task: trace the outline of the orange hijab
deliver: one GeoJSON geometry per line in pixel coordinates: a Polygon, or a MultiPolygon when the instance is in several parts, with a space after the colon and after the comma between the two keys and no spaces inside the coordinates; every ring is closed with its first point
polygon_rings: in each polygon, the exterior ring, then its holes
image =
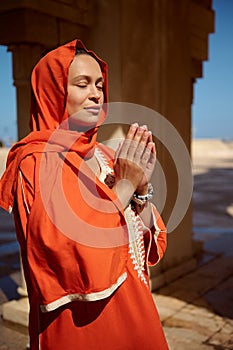
{"type": "MultiPolygon", "coordinates": [[[[101,68],[104,80],[104,101],[106,104],[108,100],[107,77],[107,64],[98,57],[91,51],[87,50],[80,40],[74,40],[50,52],[39,61],[32,73],[31,83],[32,91],[30,115],[30,125],[32,132],[27,136],[13,146],[8,155],[6,170],[0,182],[0,205],[6,210],[10,211],[14,204],[14,199],[18,167],[21,161],[28,155],[37,152],[42,153],[44,150],[52,152],[74,151],[82,157],[86,156],[95,146],[97,134],[98,126],[85,133],[80,133],[68,130],[67,93],[67,89],[68,73],[70,65],[75,56],[77,48],[83,48],[92,56],[97,60],[101,68]]],[[[102,120],[105,116],[105,112],[103,112],[102,120]]]]}

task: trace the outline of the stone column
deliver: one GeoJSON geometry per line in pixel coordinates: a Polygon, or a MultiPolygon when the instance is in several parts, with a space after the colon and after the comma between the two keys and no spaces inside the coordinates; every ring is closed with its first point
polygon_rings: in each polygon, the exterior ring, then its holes
{"type": "Polygon", "coordinates": [[[24,273],[22,264],[22,260],[20,258],[20,284],[18,288],[17,287],[17,291],[21,298],[22,297],[26,297],[28,296],[26,283],[24,273]]]}
{"type": "MultiPolygon", "coordinates": [[[[208,33],[212,30],[213,16],[211,9],[211,1],[181,0],[177,2],[170,0],[155,0],[144,2],[134,0],[128,1],[98,0],[98,12],[102,15],[96,18],[95,24],[86,35],[88,46],[97,51],[109,64],[109,83],[110,101],[122,101],[146,107],[158,112],[169,122],[182,138],[182,150],[190,151],[191,131],[191,109],[193,90],[193,71],[195,67],[195,74],[200,74],[201,62],[206,58],[208,33]]],[[[190,203],[190,198],[183,196],[182,203],[190,204],[186,211],[182,208],[182,221],[177,221],[176,225],[168,236],[168,246],[165,257],[160,264],[151,270],[152,290],[168,283],[195,268],[196,264],[195,256],[197,248],[192,237],[192,207],[190,203]]],[[[165,175],[152,177],[156,188],[156,204],[160,204],[160,198],[164,199],[166,193],[166,202],[162,215],[166,224],[172,215],[181,186],[177,172],[177,168],[182,171],[181,156],[175,164],[173,156],[167,148],[168,140],[170,150],[177,149],[176,139],[171,137],[169,128],[159,121],[155,120],[154,116],[144,118],[141,109],[139,114],[135,113],[135,119],[142,123],[150,118],[148,125],[154,127],[159,136],[156,142],[158,153],[158,159],[165,175]],[[164,187],[163,177],[166,179],[167,191],[163,191],[164,187]]],[[[115,127],[103,128],[98,140],[104,140],[120,136],[125,133],[117,118],[115,127]]],[[[190,193],[191,174],[190,167],[186,167],[188,175],[187,180],[182,182],[182,193],[187,193],[186,187],[190,193]]],[[[129,121],[127,113],[124,117],[125,124],[129,121]]]]}
{"type": "Polygon", "coordinates": [[[41,45],[33,45],[19,44],[17,45],[12,45],[8,47],[8,50],[12,52],[13,71],[13,75],[14,85],[16,87],[17,109],[18,140],[22,138],[29,132],[29,120],[30,98],[30,79],[32,70],[35,65],[40,58],[44,49],[41,45]]]}

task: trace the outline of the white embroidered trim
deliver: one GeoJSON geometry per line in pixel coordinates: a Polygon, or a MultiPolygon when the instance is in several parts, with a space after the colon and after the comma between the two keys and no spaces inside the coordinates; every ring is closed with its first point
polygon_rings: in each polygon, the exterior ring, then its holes
{"type": "Polygon", "coordinates": [[[70,302],[75,301],[79,301],[88,302],[101,300],[106,298],[113,294],[116,289],[125,281],[127,277],[127,273],[125,272],[118,278],[115,284],[114,284],[110,287],[102,291],[88,294],[84,294],[78,293],[67,295],[50,303],[46,305],[40,305],[40,308],[43,313],[49,312],[54,310],[70,302]]]}
{"type": "Polygon", "coordinates": [[[19,172],[20,178],[20,182],[22,190],[23,200],[28,214],[30,214],[30,212],[29,207],[27,203],[24,189],[23,184],[22,172],[20,170],[19,172]]]}
{"type": "Polygon", "coordinates": [[[129,253],[133,263],[134,267],[138,274],[139,279],[145,283],[147,286],[148,284],[147,279],[146,279],[144,274],[145,268],[145,253],[143,233],[143,227],[141,223],[141,221],[139,217],[135,215],[130,206],[128,206],[125,210],[125,218],[127,223],[129,234],[129,253]]]}
{"type": "Polygon", "coordinates": [[[160,232],[162,232],[162,231],[157,224],[157,222],[153,208],[152,209],[153,225],[155,229],[154,237],[157,241],[157,238],[160,232]]]}
{"type": "Polygon", "coordinates": [[[150,239],[149,244],[147,250],[146,264],[148,264],[149,256],[150,248],[151,250],[152,240],[154,239],[157,249],[158,259],[156,263],[156,264],[161,260],[161,256],[159,255],[158,242],[157,244],[159,234],[162,232],[166,232],[165,233],[168,231],[160,229],[159,225],[158,227],[156,216],[155,213],[156,207],[151,202],[150,206],[151,204],[153,223],[153,227],[155,228],[153,236],[150,229],[146,227],[143,228],[148,229],[146,230],[150,231],[150,239]]]}
{"type": "Polygon", "coordinates": [[[107,175],[111,173],[113,173],[113,171],[108,164],[108,162],[103,153],[96,147],[95,150],[95,155],[99,163],[101,170],[100,177],[99,175],[99,180],[104,183],[104,181],[107,175]]]}

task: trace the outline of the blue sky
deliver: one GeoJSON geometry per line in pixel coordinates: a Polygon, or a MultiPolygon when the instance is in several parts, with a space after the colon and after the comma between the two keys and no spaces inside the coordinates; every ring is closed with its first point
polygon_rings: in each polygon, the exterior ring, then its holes
{"type": "Polygon", "coordinates": [[[1,106],[0,117],[0,139],[5,141],[6,138],[10,137],[15,140],[17,132],[16,131],[16,95],[15,88],[13,85],[12,71],[11,54],[7,52],[6,47],[0,45],[0,68],[1,66],[0,73],[0,102],[1,106]]]}
{"type": "MultiPolygon", "coordinates": [[[[194,87],[194,101],[192,111],[193,136],[196,138],[212,138],[233,139],[233,41],[233,0],[213,0],[213,8],[216,10],[215,33],[209,36],[209,60],[203,64],[203,78],[198,79],[194,87]]],[[[16,102],[15,89],[13,85],[11,59],[11,54],[6,52],[6,47],[0,46],[0,101],[1,105],[0,124],[0,139],[11,138],[15,140],[17,135],[16,126],[16,102]]]]}
{"type": "Polygon", "coordinates": [[[213,0],[213,7],[216,11],[215,16],[215,33],[209,36],[209,60],[203,64],[203,79],[198,79],[194,88],[193,121],[193,136],[196,138],[212,138],[233,139],[233,0],[213,0]]]}

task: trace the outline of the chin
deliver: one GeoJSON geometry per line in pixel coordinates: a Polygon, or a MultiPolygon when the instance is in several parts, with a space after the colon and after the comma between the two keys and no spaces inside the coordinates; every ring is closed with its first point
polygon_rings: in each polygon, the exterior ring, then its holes
{"type": "Polygon", "coordinates": [[[100,117],[100,115],[95,115],[88,113],[85,111],[80,111],[71,115],[68,120],[69,124],[70,130],[85,131],[87,131],[96,127],[98,124],[100,117]]]}
{"type": "Polygon", "coordinates": [[[71,130],[80,131],[84,131],[86,132],[96,127],[98,123],[98,120],[94,122],[86,123],[87,122],[83,123],[82,122],[75,120],[76,121],[69,119],[69,129],[71,130]]]}

